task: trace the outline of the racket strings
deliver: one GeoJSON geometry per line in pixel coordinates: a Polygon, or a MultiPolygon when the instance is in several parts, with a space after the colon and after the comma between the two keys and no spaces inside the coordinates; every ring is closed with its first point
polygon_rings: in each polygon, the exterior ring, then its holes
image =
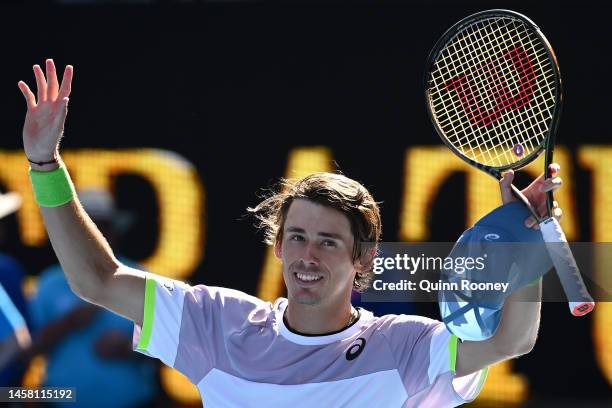
{"type": "MultiPolygon", "coordinates": [[[[533,88],[534,72],[531,62],[523,49],[518,47],[512,49],[499,60],[503,65],[502,69],[512,75],[513,65],[519,76],[524,75],[528,75],[527,83],[521,82],[520,87],[522,88],[518,100],[515,98],[509,99],[504,88],[502,96],[499,89],[488,89],[487,91],[497,96],[496,101],[499,105],[498,98],[502,100],[501,107],[496,106],[492,114],[488,117],[482,118],[485,120],[497,119],[501,113],[510,107],[514,110],[522,107],[526,105],[530,109],[532,114],[537,115],[533,110],[529,103],[533,95],[525,91],[525,87],[530,92],[533,88]],[[519,65],[517,65],[516,57],[520,55],[519,65]],[[512,61],[505,57],[512,55],[512,61]]],[[[534,116],[527,115],[522,122],[517,122],[516,117],[511,115],[508,120],[514,123],[509,128],[507,122],[500,122],[500,124],[511,137],[494,144],[489,150],[497,151],[502,153],[506,162],[511,162],[512,158],[508,154],[514,148],[511,144],[513,137],[515,142],[514,146],[519,146],[518,142],[522,142],[522,148],[529,147],[528,151],[532,151],[538,147],[538,143],[534,146],[532,140],[537,136],[537,132],[525,132],[525,130],[530,130],[535,129],[541,124],[532,120],[534,116]],[[531,137],[523,140],[516,140],[516,128],[520,131],[519,135],[531,135],[531,137]],[[530,126],[526,127],[528,121],[530,126]]],[[[505,85],[498,79],[496,85],[499,87],[505,85]]],[[[498,153],[495,158],[499,164],[501,155],[498,153]]],[[[516,25],[512,21],[514,32],[518,31],[516,25]]],[[[505,25],[506,33],[509,34],[508,25],[505,25]]],[[[544,133],[548,128],[541,129],[544,133]]]]}
{"type": "Polygon", "coordinates": [[[521,160],[534,150],[539,149],[548,131],[556,98],[556,85],[553,67],[538,37],[519,21],[513,19],[496,17],[474,24],[455,37],[438,56],[430,77],[431,85],[430,94],[432,110],[448,141],[467,157],[477,162],[491,166],[506,166],[521,160]]]}
{"type": "MultiPolygon", "coordinates": [[[[547,119],[551,118],[552,114],[547,117],[542,113],[547,111],[546,110],[538,109],[539,110],[533,109],[535,105],[528,103],[523,104],[530,112],[522,122],[518,123],[519,126],[524,128],[524,124],[528,122],[530,126],[524,129],[530,130],[538,127],[544,135],[548,130],[547,119]]],[[[537,87],[536,90],[540,95],[540,100],[542,100],[546,103],[552,103],[554,106],[555,99],[554,90],[550,86],[552,82],[543,82],[543,86],[537,87]],[[549,90],[550,97],[546,99],[543,94],[543,90],[549,90]]],[[[537,61],[538,65],[543,66],[543,65],[540,59],[544,51],[542,48],[539,53],[535,51],[532,38],[528,36],[529,40],[529,44],[537,61]]],[[[538,148],[530,142],[535,138],[539,136],[537,132],[525,132],[526,135],[530,135],[532,136],[525,141],[530,143],[531,149],[538,148]]],[[[547,78],[547,74],[552,76],[550,79],[554,80],[553,70],[550,62],[548,62],[549,70],[544,72],[544,78],[547,78]]],[[[517,30],[515,21],[513,25],[516,31],[517,30]]],[[[516,122],[516,118],[513,116],[512,120],[516,122]]]]}
{"type": "MultiPolygon", "coordinates": [[[[474,54],[476,54],[476,61],[483,66],[491,66],[495,61],[491,55],[478,56],[478,52],[482,52],[484,46],[488,44],[493,46],[493,50],[497,52],[502,50],[500,47],[499,42],[495,40],[495,37],[492,37],[492,33],[500,32],[503,27],[499,27],[499,24],[493,32],[486,33],[485,39],[490,40],[485,44],[477,34],[477,32],[472,29],[467,30],[467,34],[469,41],[473,38],[479,42],[479,47],[477,50],[471,49],[470,51],[464,38],[460,44],[462,51],[469,50],[470,57],[474,58],[474,54]]],[[[486,158],[482,152],[482,147],[487,141],[491,142],[491,140],[499,139],[496,134],[492,136],[488,131],[485,135],[483,132],[479,132],[480,140],[478,141],[478,145],[480,152],[480,156],[486,160],[486,158]]],[[[481,82],[480,88],[485,88],[484,97],[488,94],[495,94],[499,95],[499,91],[497,89],[493,90],[490,80],[487,85],[483,87],[481,82]]],[[[492,149],[485,149],[485,152],[489,155],[488,159],[491,160],[497,159],[498,164],[502,164],[497,153],[494,158],[491,154],[492,149]]],[[[473,123],[477,121],[473,114],[473,109],[468,109],[466,113],[472,122],[473,123]]],[[[486,106],[486,104],[492,105],[493,101],[490,97],[488,101],[484,100],[485,104],[484,109],[492,108],[492,106],[486,106]]],[[[466,146],[460,139],[458,142],[464,151],[466,146]]],[[[488,117],[499,114],[502,109],[498,109],[497,112],[492,112],[494,113],[488,117]]],[[[476,130],[482,130],[478,123],[476,123],[476,130]]],[[[496,73],[497,81],[501,83],[498,75],[496,73]]],[[[508,158],[504,151],[506,161],[508,158]]],[[[482,99],[482,95],[478,96],[482,99]]],[[[479,107],[476,103],[475,107],[479,107]]],[[[447,90],[448,88],[448,81],[447,83],[447,90]]],[[[478,110],[480,114],[480,109],[478,109],[478,110]]],[[[497,143],[499,146],[501,143],[497,143]]]]}
{"type": "MultiPolygon", "coordinates": [[[[460,145],[461,149],[465,150],[466,144],[462,142],[464,138],[467,139],[468,133],[464,133],[465,137],[459,137],[457,141],[455,143],[461,144],[460,145]]],[[[498,136],[494,134],[492,138],[493,142],[499,139],[499,137],[498,136]]],[[[503,152],[503,153],[506,157],[506,161],[510,161],[509,160],[506,154],[506,151],[508,147],[507,145],[506,148],[503,152]]],[[[495,145],[498,146],[500,145],[504,142],[500,141],[495,145]]],[[[481,145],[487,139],[482,138],[481,145]]],[[[458,108],[455,106],[453,109],[457,112],[458,108]]],[[[481,130],[481,128],[476,127],[475,129],[478,131],[481,130]]],[[[491,139],[491,137],[490,132],[486,132],[489,134],[489,139],[491,139]]],[[[465,126],[462,126],[462,130],[465,130],[465,126]]],[[[484,132],[480,131],[479,134],[484,134],[482,133],[484,132]]],[[[481,156],[483,156],[482,151],[481,152],[481,156]]],[[[517,124],[513,125],[517,127],[517,124]]],[[[506,130],[508,130],[507,127],[506,125],[506,130]]],[[[488,141],[491,142],[491,140],[488,141]]],[[[492,159],[492,157],[489,158],[492,159]]],[[[499,163],[499,158],[498,161],[499,163]]]]}
{"type": "MultiPolygon", "coordinates": [[[[501,27],[498,26],[497,30],[495,31],[501,31],[501,27]]],[[[474,31],[472,30],[470,34],[473,34],[474,31]]],[[[457,108],[455,105],[454,109],[457,110],[457,108]]],[[[481,46],[482,48],[482,44],[481,42],[481,46]]],[[[504,154],[506,153],[504,150],[504,154]]],[[[498,47],[497,47],[498,49],[500,48],[498,47]]],[[[465,49],[465,46],[464,47],[465,49]]],[[[490,62],[490,59],[489,60],[490,62]]]]}
{"type": "MultiPolygon", "coordinates": [[[[501,27],[498,26],[497,31],[501,31],[501,27]]],[[[473,30],[472,29],[471,33],[475,32],[473,30]]],[[[455,110],[457,110],[456,106],[455,105],[455,110]]],[[[482,44],[481,42],[481,46],[482,48],[482,44]]],[[[491,158],[492,157],[488,158],[491,159],[491,158]]],[[[465,46],[464,47],[465,49],[465,46]]],[[[499,47],[498,48],[499,50],[499,47]]]]}
{"type": "MultiPolygon", "coordinates": [[[[495,62],[490,59],[492,58],[490,58],[486,60],[483,60],[482,57],[479,60],[483,65],[487,63],[495,62]]],[[[485,91],[487,91],[490,93],[492,90],[490,86],[489,89],[485,89],[485,91]]],[[[477,51],[482,51],[482,45],[481,45],[477,51]]],[[[517,36],[514,36],[511,38],[516,39],[517,36]]],[[[497,31],[501,30],[501,27],[496,30],[497,31]]],[[[464,50],[468,47],[464,46],[463,49],[464,50]]],[[[454,69],[455,72],[454,73],[458,72],[456,71],[458,70],[454,69]]],[[[470,53],[471,54],[472,54],[471,50],[470,53]]]]}

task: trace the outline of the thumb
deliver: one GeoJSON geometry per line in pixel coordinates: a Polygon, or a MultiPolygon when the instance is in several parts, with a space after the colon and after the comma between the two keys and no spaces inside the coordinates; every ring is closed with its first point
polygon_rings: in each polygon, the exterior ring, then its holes
{"type": "Polygon", "coordinates": [[[500,188],[502,200],[504,204],[511,202],[517,201],[517,200],[512,191],[511,185],[513,181],[514,177],[514,170],[509,170],[503,174],[502,178],[499,183],[500,184],[500,188]]]}

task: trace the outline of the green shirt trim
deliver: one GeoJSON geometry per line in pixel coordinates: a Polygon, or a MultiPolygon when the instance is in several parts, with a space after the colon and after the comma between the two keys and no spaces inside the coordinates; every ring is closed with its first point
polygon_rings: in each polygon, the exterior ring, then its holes
{"type": "Polygon", "coordinates": [[[143,350],[147,349],[150,341],[152,330],[154,314],[156,283],[154,279],[147,277],[145,285],[145,295],[142,327],[137,349],[143,350]]]}
{"type": "Polygon", "coordinates": [[[449,359],[450,369],[452,372],[456,372],[456,366],[457,348],[457,344],[458,340],[457,336],[453,335],[449,338],[448,348],[449,354],[449,359]]]}

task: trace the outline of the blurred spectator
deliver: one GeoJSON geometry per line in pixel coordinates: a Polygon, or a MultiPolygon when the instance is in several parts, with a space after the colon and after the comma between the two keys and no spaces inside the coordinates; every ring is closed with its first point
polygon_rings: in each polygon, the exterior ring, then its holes
{"type": "MultiPolygon", "coordinates": [[[[138,407],[153,402],[157,396],[157,365],[153,361],[131,353],[132,322],[109,311],[86,303],[76,296],[69,287],[60,265],[54,265],[40,273],[37,293],[31,304],[32,320],[36,329],[33,347],[36,353],[45,353],[47,357],[47,376],[43,386],[76,386],[77,403],[66,403],[66,407],[138,407]]],[[[79,193],[79,197],[85,209],[111,245],[115,246],[130,220],[130,216],[116,209],[111,194],[98,190],[87,190],[79,193]]],[[[124,264],[136,267],[135,263],[119,257],[124,264]]]]}
{"type": "MultiPolygon", "coordinates": [[[[27,307],[22,288],[22,284],[25,274],[24,269],[16,259],[7,254],[0,253],[0,386],[19,386],[26,366],[20,363],[14,358],[17,352],[30,345],[30,337],[27,325],[27,307]]],[[[16,193],[10,193],[0,194],[0,249],[4,244],[8,234],[6,223],[7,217],[19,209],[21,205],[21,197],[16,193]]]]}
{"type": "MultiPolygon", "coordinates": [[[[24,319],[11,300],[1,284],[0,285],[0,369],[7,367],[12,366],[15,356],[25,349],[29,347],[31,342],[28,329],[24,319]]],[[[1,382],[0,386],[4,386],[15,385],[8,382],[1,382]]]]}

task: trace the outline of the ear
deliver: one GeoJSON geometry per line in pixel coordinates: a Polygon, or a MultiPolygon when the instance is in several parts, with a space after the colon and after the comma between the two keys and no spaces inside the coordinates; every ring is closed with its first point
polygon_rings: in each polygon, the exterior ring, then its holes
{"type": "Polygon", "coordinates": [[[366,249],[364,253],[356,260],[355,266],[359,271],[368,270],[372,268],[374,259],[377,251],[376,247],[366,249]]]}
{"type": "Polygon", "coordinates": [[[281,259],[282,251],[282,246],[280,240],[276,240],[274,244],[274,252],[275,256],[279,259],[281,259]]]}

